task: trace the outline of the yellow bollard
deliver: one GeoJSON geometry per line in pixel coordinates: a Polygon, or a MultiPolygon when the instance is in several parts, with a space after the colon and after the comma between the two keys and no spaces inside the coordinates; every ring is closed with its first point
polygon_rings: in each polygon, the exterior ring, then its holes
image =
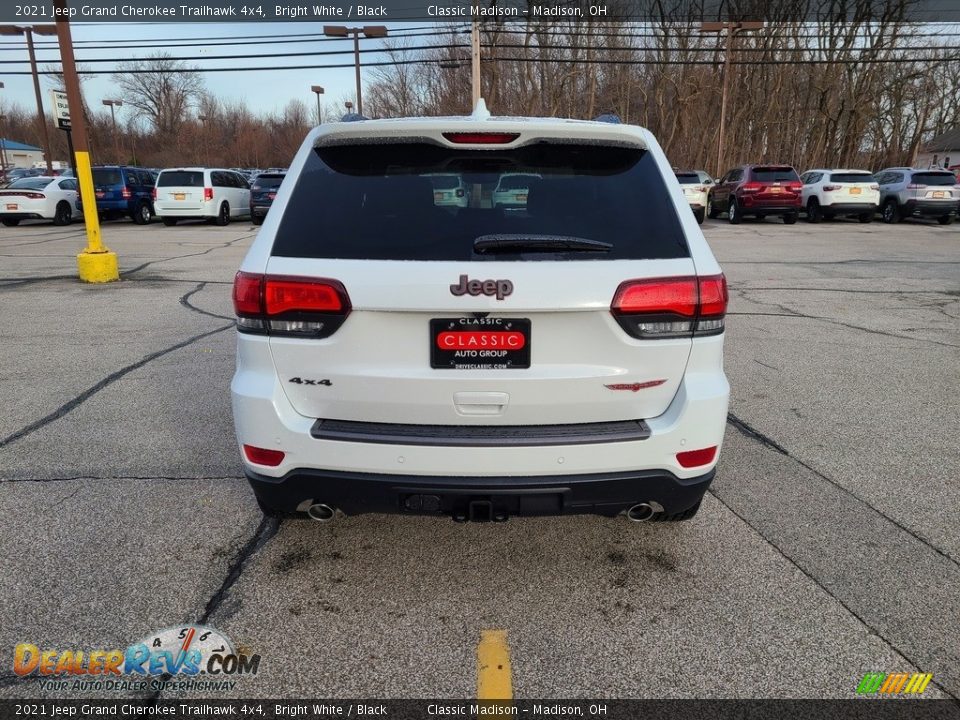
{"type": "Polygon", "coordinates": [[[99,221],[89,155],[85,150],[75,152],[80,191],[83,207],[84,220],[87,234],[87,245],[77,258],[80,281],[92,283],[105,283],[119,280],[118,261],[116,254],[103,245],[100,235],[99,221]]]}

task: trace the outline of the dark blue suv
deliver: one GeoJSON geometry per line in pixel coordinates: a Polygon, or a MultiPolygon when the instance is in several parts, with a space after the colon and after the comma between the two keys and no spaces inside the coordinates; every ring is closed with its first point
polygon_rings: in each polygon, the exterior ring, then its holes
{"type": "Polygon", "coordinates": [[[261,225],[265,218],[280,186],[285,176],[285,172],[266,172],[258,175],[251,181],[251,192],[250,199],[251,221],[256,225],[261,225]]]}
{"type": "Polygon", "coordinates": [[[95,194],[98,211],[105,219],[115,219],[126,215],[138,224],[148,224],[154,215],[153,202],[153,193],[156,177],[153,172],[143,168],[127,166],[94,166],[92,171],[95,194]]]}

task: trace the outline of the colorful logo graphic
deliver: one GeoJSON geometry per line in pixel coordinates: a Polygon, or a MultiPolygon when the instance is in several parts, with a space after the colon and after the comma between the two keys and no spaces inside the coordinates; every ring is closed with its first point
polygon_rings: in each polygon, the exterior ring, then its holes
{"type": "Polygon", "coordinates": [[[15,646],[13,668],[16,675],[23,677],[35,673],[41,676],[138,676],[142,677],[165,676],[194,677],[198,675],[232,675],[257,674],[261,655],[238,652],[228,637],[213,628],[198,624],[164,629],[122,649],[97,649],[75,650],[41,649],[37,644],[21,643],[15,646]]]}
{"type": "Polygon", "coordinates": [[[857,688],[856,692],[863,695],[874,694],[918,694],[923,693],[927,686],[931,682],[933,675],[928,673],[889,673],[866,673],[857,688]]]}

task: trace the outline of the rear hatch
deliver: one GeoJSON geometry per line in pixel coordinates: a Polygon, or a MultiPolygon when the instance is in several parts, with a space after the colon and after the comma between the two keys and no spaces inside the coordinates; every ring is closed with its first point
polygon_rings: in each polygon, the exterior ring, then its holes
{"type": "Polygon", "coordinates": [[[462,148],[421,140],[410,142],[333,145],[312,150],[286,201],[265,275],[275,286],[266,292],[280,312],[300,301],[321,303],[331,314],[285,313],[272,327],[289,330],[289,337],[273,332],[269,341],[277,373],[288,398],[299,413],[314,418],[416,424],[558,424],[643,419],[662,415],[678,390],[691,349],[690,282],[696,300],[695,270],[677,211],[654,156],[642,148],[542,141],[515,148],[462,148]],[[437,202],[432,176],[456,174],[472,190],[470,207],[450,207],[437,202]],[[514,173],[524,173],[526,197],[513,209],[492,208],[492,190],[514,173]],[[610,311],[619,287],[636,278],[642,282],[619,291],[621,314],[610,311]],[[639,307],[650,314],[631,315],[639,307]]]}
{"type": "Polygon", "coordinates": [[[156,195],[155,203],[163,209],[190,210],[200,210],[205,199],[204,170],[177,170],[163,170],[157,179],[155,191],[156,195]]]}
{"type": "Polygon", "coordinates": [[[829,177],[823,188],[827,202],[831,204],[857,204],[862,203],[879,204],[879,186],[871,173],[865,172],[844,171],[830,173],[829,177]]]}
{"type": "Polygon", "coordinates": [[[14,181],[8,186],[0,190],[0,212],[37,212],[45,207],[47,197],[43,191],[51,181],[47,179],[20,178],[14,181]]]}
{"type": "Polygon", "coordinates": [[[791,166],[754,166],[750,171],[750,176],[748,180],[742,187],[743,192],[750,194],[754,202],[759,204],[782,205],[800,204],[802,184],[796,171],[791,166]]]}
{"type": "Polygon", "coordinates": [[[693,172],[688,173],[678,172],[676,177],[681,187],[688,202],[695,203],[703,203],[707,187],[697,173],[693,172]]]}
{"type": "Polygon", "coordinates": [[[907,187],[908,197],[925,201],[941,201],[946,203],[955,202],[960,198],[960,192],[957,188],[957,180],[953,173],[946,171],[926,171],[922,172],[914,172],[911,177],[911,182],[907,187]]]}
{"type": "Polygon", "coordinates": [[[126,187],[121,169],[116,167],[94,167],[92,171],[95,197],[98,203],[113,202],[129,199],[130,193],[126,187]],[[123,190],[127,190],[126,195],[123,190]]]}
{"type": "Polygon", "coordinates": [[[277,191],[284,179],[285,174],[262,174],[253,179],[251,186],[251,203],[260,206],[267,206],[271,205],[276,196],[277,191]]]}

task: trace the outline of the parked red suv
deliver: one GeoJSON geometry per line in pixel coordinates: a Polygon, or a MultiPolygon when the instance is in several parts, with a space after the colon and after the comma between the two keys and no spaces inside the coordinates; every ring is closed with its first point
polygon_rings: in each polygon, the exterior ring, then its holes
{"type": "Polygon", "coordinates": [[[796,223],[802,204],[802,183],[795,169],[787,165],[745,165],[730,170],[711,189],[708,198],[708,216],[715,219],[720,213],[727,212],[731,224],[739,224],[744,216],[751,215],[761,219],[768,215],[780,215],[786,224],[796,223]]]}

